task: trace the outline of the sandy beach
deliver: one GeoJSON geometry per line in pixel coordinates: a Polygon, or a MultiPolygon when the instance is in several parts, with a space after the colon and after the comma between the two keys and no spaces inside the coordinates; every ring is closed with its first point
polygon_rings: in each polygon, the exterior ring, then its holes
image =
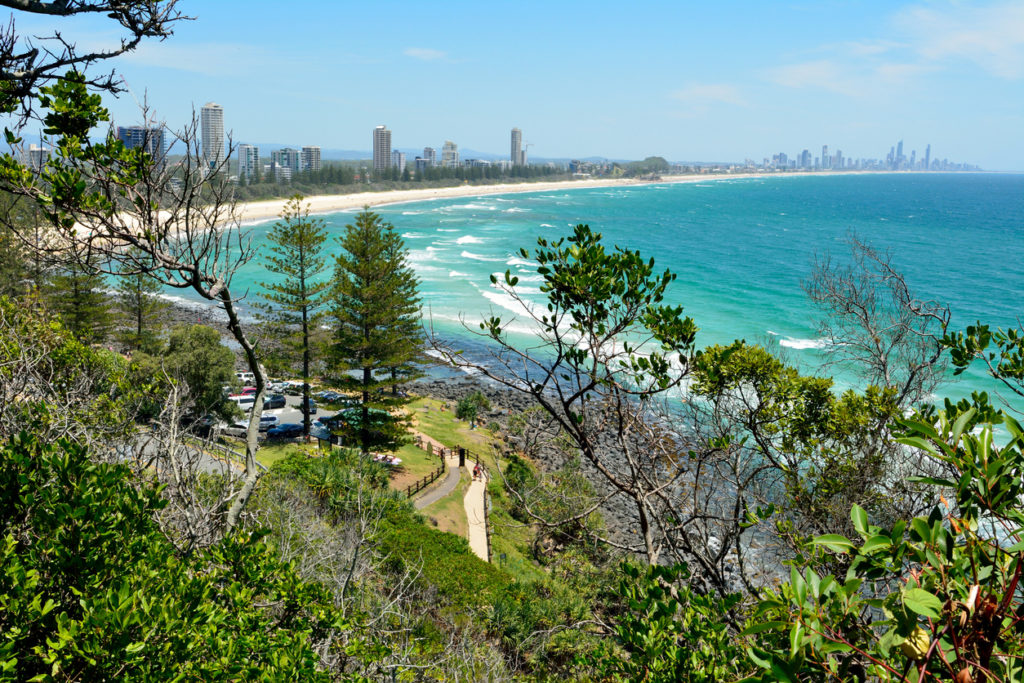
{"type": "MultiPolygon", "coordinates": [[[[617,178],[572,180],[568,181],[513,183],[489,185],[465,185],[449,187],[354,193],[355,194],[309,196],[304,199],[312,214],[323,214],[345,210],[394,204],[462,197],[529,192],[537,192],[653,184],[678,183],[693,183],[720,180],[751,178],[792,177],[815,175],[827,176],[832,174],[815,172],[702,174],[665,176],[655,181],[617,178]]],[[[250,223],[279,217],[288,199],[274,199],[240,204],[238,208],[237,218],[243,223],[250,223]]],[[[857,172],[844,172],[845,175],[857,172]]]]}

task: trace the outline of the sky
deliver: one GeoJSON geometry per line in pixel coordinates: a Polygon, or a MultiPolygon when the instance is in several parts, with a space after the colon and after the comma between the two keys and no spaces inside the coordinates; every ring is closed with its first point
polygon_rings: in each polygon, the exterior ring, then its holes
{"type": "MultiPolygon", "coordinates": [[[[195,20],[181,23],[168,41],[146,44],[114,63],[131,92],[107,103],[118,126],[140,123],[139,102],[146,98],[157,119],[177,129],[208,100],[222,104],[234,141],[370,150],[374,126],[387,125],[395,148],[439,147],[449,139],[464,149],[506,154],[511,127],[521,127],[531,158],[641,158],[657,154],[673,161],[757,161],[783,151],[792,157],[805,148],[819,156],[823,144],[850,157],[883,158],[901,138],[907,154],[931,144],[933,157],[977,164],[988,170],[1024,170],[1024,1],[989,2],[868,0],[732,1],[475,1],[180,0],[179,8],[195,20]]],[[[65,35],[83,47],[99,47],[119,38],[109,21],[96,17],[59,24],[65,35]]],[[[52,19],[15,16],[19,31],[43,33],[55,25],[52,19]]]]}

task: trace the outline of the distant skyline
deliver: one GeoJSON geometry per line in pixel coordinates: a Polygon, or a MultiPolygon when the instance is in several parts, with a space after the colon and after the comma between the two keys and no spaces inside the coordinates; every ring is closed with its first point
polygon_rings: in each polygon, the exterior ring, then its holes
{"type": "MultiPolygon", "coordinates": [[[[158,120],[177,128],[206,102],[216,102],[224,108],[224,127],[238,142],[310,144],[339,149],[366,150],[372,129],[386,121],[394,148],[440,147],[448,139],[465,148],[497,153],[509,148],[509,130],[518,127],[533,156],[543,158],[587,157],[632,158],[660,155],[674,161],[739,161],[829,146],[849,157],[883,157],[897,139],[920,155],[930,143],[933,157],[954,159],[994,170],[1024,170],[1024,4],[1018,0],[997,2],[794,1],[789,3],[567,2],[341,3],[313,0],[286,6],[267,0],[181,0],[180,9],[197,20],[180,24],[174,36],[162,43],[149,43],[114,64],[133,94],[106,100],[116,126],[141,124],[136,102],[146,94],[158,120]],[[388,41],[380,42],[380,17],[387,17],[388,41]]],[[[118,38],[101,18],[89,17],[59,24],[64,35],[89,49],[118,38]]],[[[18,31],[44,33],[54,21],[18,18],[18,31]]]]}

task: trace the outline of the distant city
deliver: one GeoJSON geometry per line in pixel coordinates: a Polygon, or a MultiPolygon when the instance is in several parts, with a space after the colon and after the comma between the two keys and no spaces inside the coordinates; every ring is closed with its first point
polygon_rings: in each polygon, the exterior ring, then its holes
{"type": "MultiPolygon", "coordinates": [[[[829,145],[822,145],[820,156],[806,149],[792,155],[782,151],[760,162],[747,158],[743,163],[665,162],[663,171],[673,174],[811,171],[914,171],[921,172],[980,171],[978,166],[933,156],[930,143],[921,155],[914,149],[907,155],[900,139],[883,158],[856,158],[845,156],[840,149],[830,152],[829,145]]],[[[397,170],[399,174],[421,174],[431,167],[456,168],[496,167],[502,171],[529,165],[527,151],[531,143],[524,143],[521,128],[512,128],[510,134],[510,151],[507,159],[460,158],[458,145],[452,140],[444,140],[439,160],[436,148],[428,146],[408,164],[406,153],[392,147],[392,131],[382,124],[372,130],[372,171],[378,175],[397,170]]],[[[236,179],[260,178],[288,184],[299,173],[320,171],[322,167],[321,146],[284,147],[272,150],[265,164],[258,145],[242,143],[236,146],[237,158],[236,179]]],[[[226,151],[225,140],[224,109],[218,104],[210,101],[200,109],[201,158],[204,168],[215,169],[224,165],[226,151]]],[[[164,126],[118,126],[115,134],[128,148],[143,148],[162,164],[170,143],[164,126]]],[[[540,162],[545,167],[562,170],[579,177],[608,176],[621,172],[621,163],[610,160],[591,159],[540,162]]],[[[32,144],[22,152],[23,163],[30,168],[40,169],[50,156],[50,149],[43,145],[32,144]]]]}

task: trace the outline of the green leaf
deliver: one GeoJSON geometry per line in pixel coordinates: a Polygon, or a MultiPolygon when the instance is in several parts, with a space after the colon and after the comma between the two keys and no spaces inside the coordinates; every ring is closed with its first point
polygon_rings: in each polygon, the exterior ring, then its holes
{"type": "Polygon", "coordinates": [[[863,554],[869,554],[882,549],[887,549],[892,547],[892,542],[889,537],[881,535],[875,535],[868,539],[863,545],[859,551],[863,554]]]}
{"type": "Polygon", "coordinates": [[[921,588],[909,588],[903,594],[903,603],[906,608],[919,615],[930,618],[939,618],[941,615],[942,603],[936,596],[921,588]]]}
{"type": "Polygon", "coordinates": [[[863,508],[856,504],[853,504],[851,511],[851,519],[856,530],[861,534],[868,534],[868,519],[867,514],[863,508]]]}
{"type": "Polygon", "coordinates": [[[770,630],[780,630],[789,626],[789,623],[785,621],[769,621],[765,622],[760,622],[752,624],[743,630],[740,635],[746,636],[764,632],[770,630]]]}
{"type": "Polygon", "coordinates": [[[814,538],[811,542],[812,545],[822,545],[838,553],[845,553],[854,547],[852,542],[843,536],[836,534],[826,534],[814,538]]]}

